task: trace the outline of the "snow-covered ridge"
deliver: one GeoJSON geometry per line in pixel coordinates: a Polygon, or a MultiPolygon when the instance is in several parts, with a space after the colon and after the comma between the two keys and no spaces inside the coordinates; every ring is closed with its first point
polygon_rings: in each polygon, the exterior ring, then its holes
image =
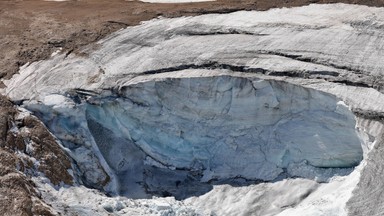
{"type": "Polygon", "coordinates": [[[81,180],[85,185],[133,198],[146,198],[152,195],[163,196],[171,195],[185,200],[185,204],[201,213],[234,214],[246,214],[255,213],[235,208],[221,208],[212,204],[216,198],[242,203],[224,196],[250,190],[249,205],[258,210],[255,214],[302,214],[301,210],[305,209],[312,213],[327,215],[341,215],[346,213],[344,207],[359,179],[365,160],[354,170],[355,166],[365,157],[382,130],[379,116],[384,112],[381,88],[383,65],[376,63],[384,60],[380,43],[383,37],[384,9],[341,4],[331,5],[312,5],[300,8],[276,9],[264,12],[241,12],[169,19],[158,19],[122,30],[99,42],[99,48],[86,50],[88,56],[56,55],[50,60],[33,63],[22,68],[20,74],[5,82],[7,86],[4,90],[10,98],[37,114],[70,151],[76,163],[81,180]],[[257,206],[260,200],[270,200],[280,192],[288,197],[298,185],[303,185],[296,197],[282,206],[267,203],[262,207],[257,206]],[[226,187],[227,183],[243,185],[247,189],[226,187]],[[273,181],[267,183],[251,185],[260,181],[273,181]],[[343,191],[336,194],[335,187],[343,191]],[[287,185],[293,190],[284,190],[287,185]]]}

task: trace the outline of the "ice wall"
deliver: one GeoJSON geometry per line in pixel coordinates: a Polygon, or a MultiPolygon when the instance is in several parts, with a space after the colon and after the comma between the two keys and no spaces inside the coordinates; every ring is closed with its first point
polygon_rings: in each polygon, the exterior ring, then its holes
{"type": "MultiPolygon", "coordinates": [[[[204,170],[204,179],[240,177],[253,179],[272,180],[292,164],[304,162],[315,167],[352,167],[358,164],[362,158],[361,144],[355,129],[355,120],[353,115],[344,104],[331,95],[280,82],[260,80],[251,80],[244,78],[225,76],[218,77],[172,79],[142,83],[125,87],[120,98],[102,101],[98,106],[88,105],[87,112],[90,118],[112,131],[118,136],[135,143],[144,152],[162,165],[181,169],[204,170]]],[[[109,143],[108,148],[112,151],[119,149],[124,152],[124,147],[109,143]]],[[[119,157],[114,156],[114,163],[121,164],[124,159],[124,153],[119,157]]]]}
{"type": "MultiPolygon", "coordinates": [[[[326,93],[279,81],[230,76],[209,76],[208,77],[170,78],[140,82],[122,87],[118,93],[106,96],[97,95],[84,97],[78,95],[78,106],[61,106],[60,115],[54,115],[52,109],[59,109],[50,103],[61,102],[50,97],[45,106],[33,104],[28,107],[40,112],[42,117],[58,137],[68,142],[73,142],[73,135],[83,132],[88,141],[84,141],[94,153],[93,160],[97,157],[105,162],[104,167],[115,182],[114,189],[118,193],[133,197],[145,197],[148,192],[163,195],[173,195],[180,198],[189,196],[187,191],[207,192],[210,188],[209,183],[220,181],[237,179],[270,181],[283,177],[303,177],[325,181],[335,174],[346,175],[362,160],[363,154],[361,141],[355,127],[355,117],[345,104],[336,97],[326,93]],[[81,124],[68,124],[77,120],[85,121],[81,124]]],[[[97,182],[94,176],[88,176],[86,182],[97,182]]],[[[74,94],[64,100],[75,100],[74,94]]],[[[96,169],[88,167],[83,169],[96,169]]]]}

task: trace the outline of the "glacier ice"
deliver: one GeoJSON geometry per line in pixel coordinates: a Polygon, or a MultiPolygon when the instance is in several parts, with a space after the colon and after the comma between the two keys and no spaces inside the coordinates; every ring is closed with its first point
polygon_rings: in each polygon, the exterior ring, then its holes
{"type": "MultiPolygon", "coordinates": [[[[44,98],[44,106],[25,103],[29,109],[33,110],[44,119],[50,129],[63,141],[74,142],[73,133],[78,135],[84,133],[89,141],[106,163],[117,184],[114,192],[131,197],[146,197],[146,193],[161,195],[172,195],[178,198],[184,198],[209,191],[212,183],[218,184],[225,180],[243,179],[257,181],[270,181],[285,177],[301,177],[326,181],[335,174],[346,175],[363,159],[362,140],[355,128],[355,117],[346,105],[335,96],[315,90],[279,81],[225,75],[185,78],[170,78],[133,83],[123,87],[117,92],[107,96],[95,95],[77,104],[73,101],[68,104],[76,105],[78,112],[73,112],[74,106],[59,106],[74,97],[48,96],[44,98]],[[48,113],[61,112],[60,117],[48,113]],[[84,121],[79,125],[79,118],[84,121]]],[[[91,176],[85,178],[86,181],[97,179],[94,171],[91,176]]]]}
{"type": "MultiPolygon", "coordinates": [[[[383,125],[380,118],[384,112],[383,96],[381,87],[383,66],[377,63],[383,60],[382,47],[377,45],[383,38],[384,9],[350,5],[337,4],[332,5],[312,5],[300,8],[278,9],[262,12],[241,12],[169,19],[157,19],[119,31],[98,43],[98,48],[86,48],[84,56],[58,54],[46,61],[32,63],[23,67],[11,80],[4,81],[7,87],[3,91],[14,101],[39,116],[69,151],[76,164],[79,184],[105,191],[110,195],[124,195],[131,198],[149,198],[153,196],[173,196],[184,201],[171,200],[172,204],[192,206],[205,214],[247,214],[243,203],[235,199],[248,192],[247,205],[265,214],[300,214],[305,210],[318,215],[346,215],[345,205],[355,187],[358,194],[364,194],[376,168],[367,158],[380,159],[380,151],[367,153],[379,147],[383,125]],[[257,202],[278,199],[276,194],[281,193],[283,198],[302,186],[299,194],[285,206],[257,205],[257,202]],[[225,209],[216,201],[222,199],[229,205],[225,209]],[[361,168],[365,174],[360,177],[361,168]]],[[[68,194],[73,188],[61,191],[73,206],[81,205],[68,194]]],[[[157,199],[149,201],[131,201],[136,204],[148,202],[155,209],[157,199]]],[[[107,206],[107,209],[122,213],[123,209],[107,206]]],[[[360,200],[355,198],[350,201],[358,206],[360,200]]],[[[90,202],[87,208],[97,208],[90,202]]],[[[158,208],[169,208],[160,203],[158,208]]],[[[378,197],[379,191],[370,195],[378,197]]]]}
{"type": "MultiPolygon", "coordinates": [[[[120,97],[109,100],[101,99],[97,106],[88,105],[86,112],[88,116],[119,136],[133,142],[150,157],[168,167],[209,170],[211,177],[206,179],[218,178],[243,177],[254,179],[271,180],[277,177],[288,164],[306,161],[314,167],[352,167],[358,164],[362,158],[361,142],[355,130],[355,121],[354,116],[343,103],[341,103],[333,96],[316,91],[280,82],[257,80],[253,81],[242,78],[227,76],[215,77],[173,79],[141,83],[121,89],[120,97]]],[[[107,148],[112,152],[115,145],[108,144],[107,148]]],[[[121,154],[113,153],[115,159],[121,154]]],[[[94,134],[100,132],[96,129],[94,134]]]]}

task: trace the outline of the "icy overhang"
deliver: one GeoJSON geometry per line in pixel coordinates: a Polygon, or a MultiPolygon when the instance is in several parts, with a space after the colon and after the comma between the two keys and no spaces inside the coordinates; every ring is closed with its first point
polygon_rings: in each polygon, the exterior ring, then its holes
{"type": "MultiPolygon", "coordinates": [[[[355,129],[355,117],[344,103],[332,95],[283,82],[227,76],[216,77],[178,78],[144,82],[122,87],[119,97],[110,99],[106,98],[92,100],[95,105],[87,105],[87,118],[107,128],[115,134],[133,143],[152,159],[164,166],[179,169],[199,170],[204,172],[204,180],[239,177],[251,179],[273,180],[286,169],[290,169],[299,164],[324,168],[339,168],[354,167],[361,161],[363,153],[359,136],[355,129]]],[[[113,158],[112,164],[119,164],[130,154],[117,157],[115,153],[122,150],[114,150],[114,143],[104,143],[109,158],[113,158]]],[[[122,170],[125,168],[114,165],[115,170],[122,170]]]]}
{"type": "MultiPolygon", "coordinates": [[[[196,70],[188,76],[174,74],[139,77],[123,84],[118,90],[97,93],[76,89],[63,95],[53,94],[44,97],[42,101],[24,101],[24,106],[40,116],[57,137],[61,139],[71,150],[79,165],[90,162],[82,158],[86,151],[94,153],[93,160],[97,157],[113,181],[113,191],[131,197],[144,197],[148,194],[162,195],[166,194],[183,198],[209,191],[210,185],[220,182],[231,182],[240,178],[249,181],[270,181],[288,177],[300,177],[325,181],[334,175],[347,175],[363,158],[362,146],[364,142],[360,137],[360,132],[355,128],[356,124],[355,117],[348,107],[334,95],[282,81],[260,79],[255,76],[237,76],[196,70]]],[[[96,182],[98,170],[94,167],[83,166],[84,172],[93,172],[93,174],[85,177],[87,182],[96,182]]]]}

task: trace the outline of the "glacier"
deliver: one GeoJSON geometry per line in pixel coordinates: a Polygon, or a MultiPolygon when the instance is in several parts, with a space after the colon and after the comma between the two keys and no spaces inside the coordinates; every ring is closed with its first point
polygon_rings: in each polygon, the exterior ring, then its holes
{"type": "Polygon", "coordinates": [[[82,56],[71,53],[58,53],[50,59],[25,65],[12,79],[3,81],[6,86],[3,90],[13,101],[37,115],[58,139],[73,160],[78,187],[56,188],[39,179],[35,179],[47,201],[60,209],[67,203],[71,211],[86,214],[97,211],[121,214],[134,213],[138,207],[147,214],[258,215],[345,215],[358,209],[359,203],[353,193],[364,193],[364,188],[357,187],[366,177],[361,177],[360,172],[373,176],[369,160],[379,157],[375,150],[380,147],[382,126],[380,117],[383,112],[382,77],[382,48],[378,45],[383,37],[384,11],[380,8],[340,4],[277,9],[262,12],[246,11],[169,19],[161,18],[145,22],[138,26],[123,29],[100,41],[97,45],[84,48],[82,56]],[[90,201],[82,204],[75,197],[83,197],[90,201]],[[94,203],[115,203],[100,207],[94,203]],[[347,201],[356,203],[349,207],[347,201]]]}
{"type": "MultiPolygon", "coordinates": [[[[159,80],[132,82],[117,93],[106,96],[98,95],[81,99],[79,95],[67,97],[60,95],[49,95],[44,98],[44,105],[32,102],[25,102],[26,106],[44,121],[54,134],[64,142],[77,155],[73,157],[80,163],[89,158],[84,156],[84,146],[89,146],[88,151],[97,152],[114,181],[113,188],[105,189],[110,193],[118,194],[133,198],[145,198],[150,194],[159,196],[170,195],[182,200],[193,195],[199,195],[212,189],[211,184],[259,182],[276,180],[291,177],[300,177],[314,179],[319,182],[325,182],[335,175],[346,175],[362,160],[364,140],[356,127],[355,116],[343,102],[333,95],[279,81],[223,75],[181,78],[163,77],[159,80]],[[84,144],[73,143],[75,135],[89,138],[77,139],[84,144]],[[61,113],[59,117],[54,113],[61,113]]],[[[91,185],[98,184],[105,174],[101,171],[98,177],[95,172],[85,172],[85,181],[91,185]]],[[[93,166],[78,166],[84,170],[98,170],[93,166]]]]}
{"type": "Polygon", "coordinates": [[[99,140],[106,137],[96,125],[109,129],[106,133],[113,133],[123,140],[112,143],[124,142],[124,138],[140,149],[149,157],[167,168],[203,171],[205,181],[216,179],[242,177],[249,179],[273,180],[291,164],[305,162],[315,167],[334,167],[339,168],[356,166],[361,160],[363,155],[361,142],[355,129],[355,121],[354,116],[345,105],[332,96],[287,84],[262,80],[251,81],[243,78],[226,76],[219,77],[172,79],[142,83],[128,86],[121,90],[121,96],[110,100],[102,98],[94,105],[88,105],[86,109],[88,125],[100,150],[108,155],[115,171],[122,171],[126,169],[124,162],[133,160],[124,157],[134,150],[125,151],[123,146],[111,144],[109,140],[99,140]]]}

